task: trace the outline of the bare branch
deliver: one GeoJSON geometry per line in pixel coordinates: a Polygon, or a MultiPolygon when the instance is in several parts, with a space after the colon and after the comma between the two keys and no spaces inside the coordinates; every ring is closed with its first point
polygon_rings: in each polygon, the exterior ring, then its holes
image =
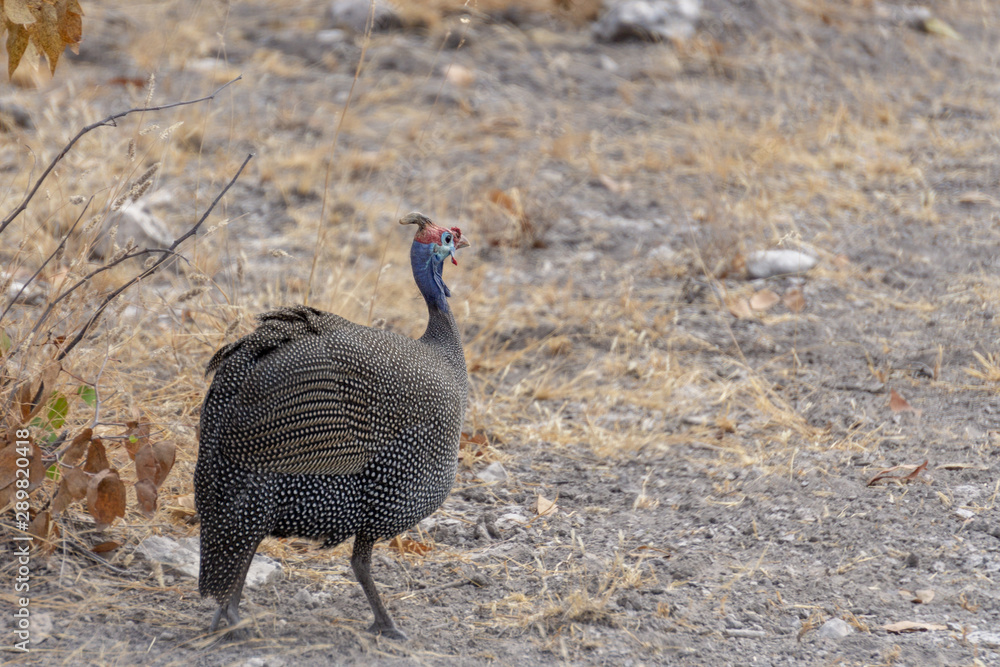
{"type": "Polygon", "coordinates": [[[209,95],[197,99],[177,102],[157,106],[134,108],[113,114],[82,129],[67,143],[51,162],[19,205],[0,222],[0,233],[2,233],[11,222],[26,209],[29,202],[34,197],[41,185],[55,167],[72,148],[79,139],[96,128],[106,126],[117,126],[117,120],[134,113],[159,111],[177,107],[190,105],[213,99],[223,90],[235,82],[241,80],[242,74],[234,79],[224,84],[209,95]]]}
{"type": "Polygon", "coordinates": [[[221,199],[235,183],[254,154],[249,153],[235,174],[229,182],[219,193],[196,224],[174,241],[168,249],[146,249],[128,255],[120,260],[130,259],[141,254],[154,253],[161,253],[160,258],[152,265],[116,289],[104,299],[96,309],[92,317],[77,333],[69,344],[58,353],[56,360],[61,361],[84,337],[91,327],[95,324],[109,304],[119,295],[130,287],[157,271],[162,264],[175,255],[176,248],[183,242],[195,234],[211,213],[221,199]]]}
{"type": "Polygon", "coordinates": [[[40,274],[45,267],[64,247],[70,236],[82,219],[93,200],[93,195],[87,202],[80,214],[69,230],[64,235],[61,241],[57,247],[38,268],[32,276],[24,282],[20,290],[11,299],[3,311],[0,315],[0,323],[16,301],[20,298],[24,291],[40,274]]]}

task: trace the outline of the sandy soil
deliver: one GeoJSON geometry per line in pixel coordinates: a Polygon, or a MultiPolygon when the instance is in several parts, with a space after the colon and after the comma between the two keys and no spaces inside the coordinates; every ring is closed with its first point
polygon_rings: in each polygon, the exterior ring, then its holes
{"type": "MultiPolygon", "coordinates": [[[[454,492],[441,511],[408,535],[426,554],[378,548],[374,575],[409,643],[369,637],[370,612],[346,562],[349,544],[326,553],[298,540],[268,540],[261,551],[283,562],[284,578],[243,598],[257,637],[214,644],[204,636],[214,605],[198,598],[195,581],[133,555],[147,535],[196,536],[181,510],[163,509],[152,521],[134,513],[108,531],[122,543],[107,567],[66,546],[35,560],[34,609],[54,622],[48,637],[28,654],[3,654],[18,664],[373,665],[1000,665],[998,474],[998,180],[1000,7],[959,0],[933,10],[961,39],[916,28],[900,3],[710,0],[696,38],[679,44],[596,44],[586,28],[553,14],[447,15],[430,25],[363,37],[328,33],[320,8],[247,2],[227,8],[181,2],[139,11],[87,6],[87,48],[39,89],[53,98],[86,98],[88,119],[144,94],[109,82],[115,77],[145,77],[154,68],[163,101],[195,96],[243,73],[209,110],[191,111],[175,140],[188,157],[163,162],[165,197],[153,209],[179,234],[250,150],[258,156],[225,203],[226,230],[200,238],[194,258],[252,314],[286,299],[304,299],[320,211],[332,230],[312,300],[333,309],[332,288],[363,321],[385,241],[404,246],[391,220],[414,207],[464,229],[475,244],[447,274],[468,346],[473,394],[467,428],[490,442],[468,445],[454,492]],[[742,268],[751,251],[781,246],[809,250],[820,262],[805,276],[749,281],[742,268]],[[500,462],[510,477],[490,486],[476,476],[490,462],[500,462]],[[352,252],[359,272],[345,279],[327,264],[352,252]],[[182,22],[165,46],[150,37],[162,19],[182,22]],[[904,620],[930,624],[928,630],[896,634],[885,627],[904,620]],[[868,485],[885,468],[902,479],[926,460],[913,478],[868,485]],[[846,621],[847,636],[826,637],[834,618],[846,621]],[[557,503],[553,513],[537,516],[538,496],[557,503]],[[336,134],[339,143],[330,178],[328,147],[336,134]],[[764,310],[765,289],[786,300],[764,310]],[[250,268],[234,280],[240,252],[250,268]],[[337,127],[349,93],[353,111],[337,127]],[[351,90],[361,54],[366,67],[351,90]]],[[[190,494],[200,366],[223,340],[224,321],[216,335],[177,345],[192,391],[162,422],[183,452],[162,497],[169,509],[190,494]]],[[[421,318],[396,249],[373,315],[410,334],[421,318]]],[[[47,127],[45,94],[21,87],[10,95],[47,127]]],[[[208,294],[183,324],[193,336],[217,298],[208,294]]],[[[152,289],[183,291],[173,278],[152,289]]]]}

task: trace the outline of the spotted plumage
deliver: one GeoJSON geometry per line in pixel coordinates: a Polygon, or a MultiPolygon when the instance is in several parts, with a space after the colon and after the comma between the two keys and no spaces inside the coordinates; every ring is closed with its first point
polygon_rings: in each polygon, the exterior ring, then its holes
{"type": "Polygon", "coordinates": [[[435,511],[448,495],[456,473],[459,437],[467,398],[466,367],[458,329],[446,299],[450,294],[441,277],[443,262],[469,243],[458,229],[445,230],[413,212],[399,222],[419,225],[410,251],[414,278],[430,312],[426,332],[416,340],[391,332],[369,328],[305,306],[285,308],[262,315],[256,331],[218,350],[207,367],[215,376],[203,404],[199,455],[195,475],[195,502],[201,518],[201,567],[198,591],[220,602],[210,628],[213,632],[224,615],[231,627],[238,623],[238,605],[249,564],[261,540],[268,535],[314,538],[331,547],[354,535],[351,565],[376,616],[371,631],[403,639],[380,599],[369,571],[373,543],[397,535],[435,511]]]}

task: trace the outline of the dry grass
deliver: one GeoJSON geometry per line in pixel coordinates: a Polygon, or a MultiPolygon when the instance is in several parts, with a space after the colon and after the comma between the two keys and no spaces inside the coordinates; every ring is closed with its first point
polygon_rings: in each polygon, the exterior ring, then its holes
{"type": "MultiPolygon", "coordinates": [[[[242,64],[245,83],[210,104],[130,118],[117,128],[94,131],[71,153],[29,208],[2,236],[5,265],[15,280],[31,275],[83,211],[76,197],[95,197],[65,253],[38,276],[54,296],[96,264],[89,251],[109,233],[98,222],[153,163],[159,165],[145,200],[176,236],[205,208],[252,145],[258,153],[254,165],[172,270],[122,296],[65,365],[56,389],[71,398],[83,384],[99,390],[100,417],[81,401],[72,402],[66,427],[70,435],[91,424],[111,441],[130,419],[152,424],[154,437],[178,444],[178,461],[161,494],[161,507],[180,507],[192,493],[197,415],[205,387],[201,372],[212,351],[250,330],[254,314],[283,303],[304,301],[366,324],[378,318],[402,334],[418,335],[424,307],[413,288],[395,219],[413,205],[450,224],[461,224],[473,239],[499,239],[487,262],[468,252],[449,274],[455,311],[465,328],[472,387],[466,430],[486,433],[500,460],[505,446],[585,449],[604,462],[685,445],[709,468],[757,467],[768,474],[798,476],[797,451],[869,449],[877,437],[872,431],[840,432],[809,425],[799,404],[773,388],[778,376],[806,396],[813,388],[796,382],[796,349],[759,368],[748,363],[741,350],[709,343],[675,324],[685,305],[677,292],[650,286],[663,267],[598,259],[591,274],[568,279],[563,271],[523,278],[524,218],[531,216],[540,239],[556,216],[542,174],[563,169],[570,189],[595,178],[623,193],[667,193],[696,227],[673,274],[706,281],[732,273],[748,249],[801,244],[833,257],[847,221],[891,213],[919,224],[940,225],[940,208],[916,148],[934,151],[977,171],[981,145],[909,112],[913,100],[862,72],[841,71],[842,101],[805,92],[806,113],[792,105],[718,94],[719,77],[706,82],[681,76],[685,69],[709,68],[739,82],[771,66],[771,52],[736,59],[698,42],[654,54],[644,75],[623,83],[616,99],[593,101],[591,113],[641,121],[634,102],[653,86],[671,85],[684,111],[605,141],[570,104],[555,104],[554,131],[538,138],[528,95],[470,115],[467,108],[411,105],[438,64],[411,77],[392,77],[362,67],[359,93],[334,134],[345,105],[315,82],[279,91],[266,103],[252,89],[267,91],[277,78],[302,76],[300,62],[261,48],[242,64]],[[260,213],[261,187],[281,205],[260,213]],[[492,188],[517,201],[498,212],[492,188]],[[444,145],[457,159],[434,154],[444,145]]],[[[35,106],[37,130],[0,145],[0,163],[15,166],[0,178],[0,208],[9,211],[44,164],[76,129],[114,109],[142,105],[148,90],[131,86],[116,88],[109,99],[94,92],[88,67],[65,62],[56,81],[20,74],[21,96],[35,106]],[[32,96],[32,86],[46,87],[47,110],[32,96]]],[[[216,6],[162,3],[131,10],[144,30],[127,49],[142,69],[159,73],[153,104],[204,93],[233,74],[213,36],[228,24],[216,6]],[[171,6],[187,14],[156,49],[142,49],[143,40],[171,6]],[[208,74],[192,78],[176,74],[184,64],[208,74]]],[[[524,623],[548,637],[579,623],[618,623],[608,601],[646,576],[641,559],[619,557],[596,578],[577,568],[580,584],[568,593],[499,599],[489,611],[495,623],[524,623]]],[[[40,337],[29,334],[39,307],[18,304],[2,322],[5,337],[26,347],[5,360],[5,380],[37,379],[61,341],[84,323],[94,299],[133,275],[137,266],[124,266],[98,276],[54,311],[40,337]]],[[[940,306],[922,299],[892,300],[878,289],[878,269],[826,266],[822,276],[851,286],[851,298],[884,307],[931,313],[940,306]]],[[[109,530],[109,538],[132,545],[150,533],[193,534],[180,512],[162,511],[151,520],[133,512],[109,530]]],[[[262,548],[306,580],[327,580],[309,566],[317,556],[290,541],[268,540],[262,548]]],[[[407,20],[442,31],[464,2],[416,2],[407,20]]],[[[795,3],[799,11],[845,22],[864,20],[869,3],[795,3]]],[[[982,353],[966,373],[994,390],[1000,376],[995,354],[982,353]]],[[[74,606],[93,594],[128,614],[132,598],[101,585],[64,604],[74,606]]],[[[558,82],[564,62],[542,59],[535,73],[545,82],[558,82]]],[[[1000,303],[996,282],[974,281],[977,302],[1000,303]]],[[[109,448],[113,465],[131,480],[134,466],[120,446],[109,448]]],[[[270,3],[303,27],[312,21],[295,3],[270,3]]],[[[988,100],[975,91],[948,103],[981,110],[988,100]]],[[[656,511],[658,501],[646,495],[647,476],[632,510],[656,511]]],[[[778,40],[770,48],[795,56],[807,47],[778,40]]],[[[542,3],[497,2],[479,2],[478,11],[542,3]]],[[[776,99],[796,99],[777,78],[769,84],[776,99]]],[[[577,18],[589,15],[593,3],[564,3],[577,18]]],[[[713,321],[727,329],[732,320],[719,300],[713,321]]],[[[511,42],[532,39],[512,30],[511,42]]]]}

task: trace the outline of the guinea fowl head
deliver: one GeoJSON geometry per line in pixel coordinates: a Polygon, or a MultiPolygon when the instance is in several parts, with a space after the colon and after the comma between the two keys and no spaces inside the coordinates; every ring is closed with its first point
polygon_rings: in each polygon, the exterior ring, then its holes
{"type": "Polygon", "coordinates": [[[470,246],[469,242],[458,227],[447,229],[438,226],[421,213],[412,212],[400,219],[400,224],[415,224],[419,227],[415,235],[410,254],[414,278],[429,307],[444,311],[448,310],[447,298],[451,292],[444,283],[442,277],[443,261],[450,256],[453,264],[457,265],[455,254],[457,249],[470,246]]]}

